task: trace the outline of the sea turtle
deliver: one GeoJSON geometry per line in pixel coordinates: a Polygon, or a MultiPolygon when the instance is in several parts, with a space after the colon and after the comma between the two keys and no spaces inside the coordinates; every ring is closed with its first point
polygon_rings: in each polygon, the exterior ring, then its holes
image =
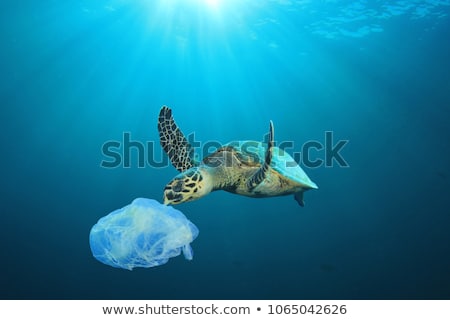
{"type": "Polygon", "coordinates": [[[269,197],[293,194],[299,205],[304,206],[303,192],[310,189],[318,189],[317,185],[313,183],[291,156],[284,151],[274,146],[274,128],[271,120],[270,125],[267,145],[257,141],[238,141],[229,143],[221,147],[213,153],[207,156],[200,162],[194,159],[194,151],[173,119],[172,110],[164,105],[159,112],[158,127],[161,145],[176,169],[181,172],[164,187],[164,204],[177,204],[198,199],[213,191],[220,190],[251,197],[269,197]]]}

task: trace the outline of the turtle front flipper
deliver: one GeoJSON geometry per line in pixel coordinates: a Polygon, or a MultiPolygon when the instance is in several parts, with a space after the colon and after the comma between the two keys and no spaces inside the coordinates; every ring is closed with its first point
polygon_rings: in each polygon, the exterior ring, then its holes
{"type": "Polygon", "coordinates": [[[273,149],[274,143],[274,130],[272,121],[270,121],[269,132],[267,147],[265,155],[265,159],[264,163],[259,169],[247,182],[247,187],[250,192],[252,190],[257,186],[265,179],[267,171],[269,170],[272,158],[273,149]]]}
{"type": "Polygon", "coordinates": [[[195,166],[193,155],[194,150],[188,142],[186,138],[175,122],[172,115],[172,111],[168,106],[163,106],[160,111],[158,122],[158,127],[160,139],[160,143],[173,165],[178,171],[182,172],[195,166]]]}

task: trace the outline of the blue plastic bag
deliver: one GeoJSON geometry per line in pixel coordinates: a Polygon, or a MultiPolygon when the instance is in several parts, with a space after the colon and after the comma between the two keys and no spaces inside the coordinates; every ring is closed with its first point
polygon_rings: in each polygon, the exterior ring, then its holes
{"type": "Polygon", "coordinates": [[[171,207],[160,204],[157,200],[138,198],[129,205],[115,211],[100,219],[92,228],[90,234],[90,245],[93,256],[102,263],[115,267],[131,270],[136,267],[148,268],[165,264],[170,258],[178,256],[182,251],[186,259],[192,260],[193,252],[190,244],[198,235],[198,228],[186,218],[182,212],[171,207]]]}

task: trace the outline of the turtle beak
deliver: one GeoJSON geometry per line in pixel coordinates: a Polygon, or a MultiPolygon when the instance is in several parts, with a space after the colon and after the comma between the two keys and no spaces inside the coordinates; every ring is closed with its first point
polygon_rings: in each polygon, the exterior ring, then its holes
{"type": "Polygon", "coordinates": [[[165,190],[164,192],[163,199],[163,203],[164,205],[168,205],[172,202],[169,199],[168,194],[169,190],[165,190]]]}
{"type": "Polygon", "coordinates": [[[171,184],[167,185],[166,186],[163,193],[163,203],[164,205],[168,205],[172,203],[173,196],[173,192],[171,186],[169,185],[171,184]]]}
{"type": "Polygon", "coordinates": [[[173,204],[178,204],[182,202],[183,202],[183,197],[181,193],[174,192],[173,190],[169,189],[164,191],[163,203],[166,205],[173,204]]]}

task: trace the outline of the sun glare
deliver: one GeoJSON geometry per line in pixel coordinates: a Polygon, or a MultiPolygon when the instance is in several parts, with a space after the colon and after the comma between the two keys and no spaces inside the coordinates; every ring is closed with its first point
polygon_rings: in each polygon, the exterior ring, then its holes
{"type": "Polygon", "coordinates": [[[203,2],[209,7],[213,8],[217,8],[219,5],[219,0],[202,0],[202,2],[203,2]]]}
{"type": "MultiPolygon", "coordinates": [[[[232,0],[159,0],[159,3],[163,5],[165,7],[175,7],[181,5],[191,5],[196,6],[201,8],[205,8],[212,11],[217,11],[219,8],[229,4],[232,0]]],[[[154,1],[152,0],[147,0],[150,1],[154,1]]]]}

